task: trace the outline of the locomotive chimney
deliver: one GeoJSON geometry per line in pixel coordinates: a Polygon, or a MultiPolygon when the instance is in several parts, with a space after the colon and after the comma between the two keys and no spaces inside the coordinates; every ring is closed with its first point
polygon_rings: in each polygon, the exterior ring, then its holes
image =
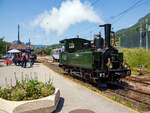
{"type": "Polygon", "coordinates": [[[111,28],[111,24],[106,24],[98,26],[100,27],[104,27],[105,31],[105,47],[110,47],[110,38],[111,28]]]}

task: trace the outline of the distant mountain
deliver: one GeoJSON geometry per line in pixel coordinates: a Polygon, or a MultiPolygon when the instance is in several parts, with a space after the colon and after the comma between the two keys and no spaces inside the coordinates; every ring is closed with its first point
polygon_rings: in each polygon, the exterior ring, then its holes
{"type": "Polygon", "coordinates": [[[34,45],[34,49],[46,48],[50,46],[48,45],[34,45]]]}
{"type": "Polygon", "coordinates": [[[62,47],[61,46],[60,44],[53,44],[49,46],[49,47],[53,49],[58,48],[62,47]]]}
{"type": "Polygon", "coordinates": [[[34,45],[34,49],[39,49],[52,48],[53,49],[62,47],[59,45],[61,44],[53,44],[51,45],[34,45]]]}
{"type": "Polygon", "coordinates": [[[130,27],[125,29],[118,30],[116,33],[116,37],[121,37],[129,34],[133,34],[139,32],[141,23],[142,25],[143,32],[147,31],[146,30],[146,26],[145,28],[146,24],[146,17],[148,19],[148,23],[150,26],[150,13],[145,16],[139,19],[137,23],[130,27]]]}

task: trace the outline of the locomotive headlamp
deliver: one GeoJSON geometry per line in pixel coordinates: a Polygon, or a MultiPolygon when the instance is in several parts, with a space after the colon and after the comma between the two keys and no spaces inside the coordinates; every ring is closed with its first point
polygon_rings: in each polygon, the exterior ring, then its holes
{"type": "Polygon", "coordinates": [[[128,64],[124,64],[124,67],[127,68],[129,67],[128,64]]]}
{"type": "Polygon", "coordinates": [[[112,65],[112,62],[109,66],[110,70],[113,66],[112,65]]]}
{"type": "Polygon", "coordinates": [[[140,71],[142,68],[142,64],[139,64],[138,67],[140,71]]]}

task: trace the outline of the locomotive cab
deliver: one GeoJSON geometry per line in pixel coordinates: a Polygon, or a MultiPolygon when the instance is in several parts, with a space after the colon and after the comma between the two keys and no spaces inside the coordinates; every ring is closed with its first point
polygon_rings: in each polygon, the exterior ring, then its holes
{"type": "Polygon", "coordinates": [[[64,48],[64,52],[73,53],[73,52],[82,51],[90,50],[91,48],[91,41],[81,38],[77,37],[78,38],[65,39],[61,41],[60,42],[62,46],[63,44],[64,48]]]}

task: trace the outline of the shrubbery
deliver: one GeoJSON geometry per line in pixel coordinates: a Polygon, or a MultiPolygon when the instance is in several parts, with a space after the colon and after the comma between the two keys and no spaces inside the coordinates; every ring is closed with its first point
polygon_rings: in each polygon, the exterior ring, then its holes
{"type": "Polygon", "coordinates": [[[119,51],[124,53],[125,62],[129,64],[132,68],[138,68],[138,65],[141,64],[142,64],[143,68],[146,69],[150,69],[150,51],[146,52],[146,50],[141,48],[142,49],[136,48],[132,49],[122,49],[119,51]]]}
{"type": "Polygon", "coordinates": [[[37,99],[48,96],[54,93],[55,89],[53,85],[52,86],[52,81],[50,80],[47,82],[46,83],[40,82],[36,80],[24,80],[20,81],[16,80],[16,84],[15,86],[11,86],[6,88],[0,89],[0,98],[1,98],[14,101],[29,100],[37,99]]]}

